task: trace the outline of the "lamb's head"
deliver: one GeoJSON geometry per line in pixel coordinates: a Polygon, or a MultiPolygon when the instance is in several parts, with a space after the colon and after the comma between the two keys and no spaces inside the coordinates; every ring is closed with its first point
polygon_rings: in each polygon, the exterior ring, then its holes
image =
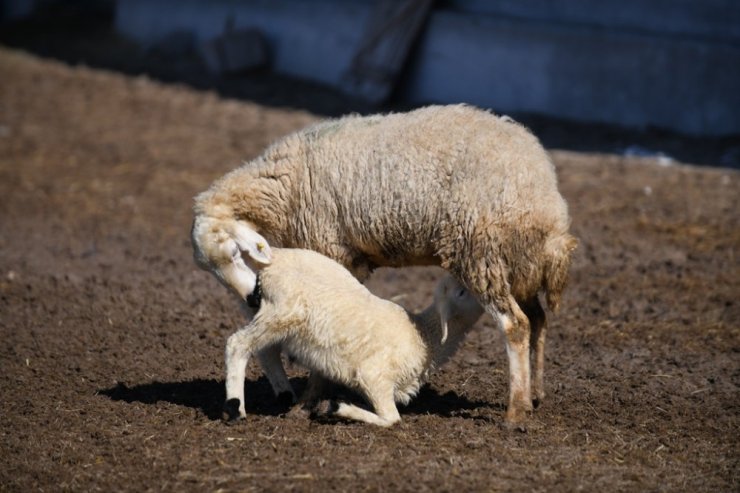
{"type": "Polygon", "coordinates": [[[442,331],[441,344],[446,343],[448,333],[452,333],[453,337],[465,332],[473,326],[484,312],[484,310],[473,295],[459,282],[453,276],[446,275],[438,282],[434,296],[434,304],[439,315],[442,331]]]}
{"type": "Polygon", "coordinates": [[[198,266],[213,273],[221,283],[244,299],[253,292],[256,282],[256,271],[272,262],[272,255],[268,242],[246,222],[229,218],[219,219],[203,215],[196,215],[191,232],[191,236],[195,261],[198,266]]]}

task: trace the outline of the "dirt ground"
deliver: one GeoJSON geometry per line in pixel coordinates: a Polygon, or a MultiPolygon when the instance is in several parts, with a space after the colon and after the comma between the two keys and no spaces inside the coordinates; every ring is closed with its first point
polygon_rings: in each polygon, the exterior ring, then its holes
{"type": "MultiPolygon", "coordinates": [[[[223,349],[226,337],[242,323],[236,303],[216,281],[193,264],[189,236],[192,197],[217,177],[260,152],[270,141],[316,119],[307,113],[223,99],[212,93],[39,59],[17,51],[0,50],[0,491],[249,491],[253,490],[474,491],[738,491],[740,350],[740,173],[732,170],[609,155],[552,151],[580,244],[560,314],[552,317],[547,352],[547,397],[526,434],[501,427],[507,390],[506,360],[501,337],[486,317],[456,356],[409,407],[402,409],[403,423],[388,430],[357,424],[329,423],[289,416],[272,398],[268,383],[252,365],[246,384],[249,420],[230,427],[219,421],[223,397],[223,349]]],[[[368,283],[373,291],[417,310],[429,301],[438,269],[379,270],[368,283]]],[[[305,384],[305,373],[294,367],[290,371],[297,388],[305,384]]]]}

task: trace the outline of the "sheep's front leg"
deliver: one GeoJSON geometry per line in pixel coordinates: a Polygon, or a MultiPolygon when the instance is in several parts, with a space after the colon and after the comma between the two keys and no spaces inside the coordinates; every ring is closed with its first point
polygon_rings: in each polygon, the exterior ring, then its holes
{"type": "Polygon", "coordinates": [[[499,323],[506,340],[506,348],[509,364],[509,401],[505,419],[508,425],[516,425],[525,422],[528,414],[533,410],[531,397],[530,362],[530,327],[528,319],[511,296],[508,296],[508,303],[499,303],[504,306],[498,307],[494,304],[486,305],[486,311],[492,315],[499,323]]]}

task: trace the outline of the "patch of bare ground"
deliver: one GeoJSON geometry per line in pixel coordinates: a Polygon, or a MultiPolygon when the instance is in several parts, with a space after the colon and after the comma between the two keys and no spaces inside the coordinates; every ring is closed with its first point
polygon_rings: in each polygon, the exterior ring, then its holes
{"type": "MultiPolygon", "coordinates": [[[[227,100],[181,87],[38,59],[19,52],[0,49],[0,401],[0,489],[5,491],[300,490],[729,491],[738,491],[738,402],[740,334],[740,206],[740,175],[734,171],[681,165],[661,166],[650,160],[557,151],[552,152],[580,241],[561,313],[551,318],[547,355],[548,396],[527,433],[508,432],[501,426],[506,398],[506,363],[501,337],[485,318],[457,356],[403,413],[403,424],[387,430],[355,424],[332,424],[286,416],[253,366],[246,381],[249,420],[233,427],[218,421],[223,395],[223,348],[226,337],[242,322],[236,304],[211,276],[194,267],[189,241],[192,197],[217,177],[260,152],[272,140],[315,120],[310,114],[227,100]]],[[[379,270],[368,283],[373,291],[417,310],[428,302],[438,269],[379,270]]],[[[293,367],[290,372],[297,387],[305,385],[304,373],[293,367]]]]}

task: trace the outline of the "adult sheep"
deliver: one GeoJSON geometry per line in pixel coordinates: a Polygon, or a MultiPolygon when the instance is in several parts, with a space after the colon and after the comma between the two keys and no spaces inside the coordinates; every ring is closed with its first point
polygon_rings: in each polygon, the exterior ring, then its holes
{"type": "MultiPolygon", "coordinates": [[[[403,114],[351,116],[319,123],[277,141],[260,156],[222,177],[195,199],[192,239],[196,261],[244,300],[255,288],[255,265],[270,263],[270,245],[315,250],[341,263],[362,281],[378,266],[441,265],[469,288],[504,333],[509,364],[509,401],[505,421],[520,424],[545,394],[543,382],[545,315],[537,294],[544,291],[549,308],[556,308],[567,277],[571,253],[577,241],[570,235],[567,205],[558,191],[554,167],[538,140],[528,130],[511,120],[465,105],[427,107],[403,114]],[[530,376],[530,351],[534,364],[533,385],[530,376]]],[[[275,350],[259,358],[276,392],[290,388],[275,350]]]]}

